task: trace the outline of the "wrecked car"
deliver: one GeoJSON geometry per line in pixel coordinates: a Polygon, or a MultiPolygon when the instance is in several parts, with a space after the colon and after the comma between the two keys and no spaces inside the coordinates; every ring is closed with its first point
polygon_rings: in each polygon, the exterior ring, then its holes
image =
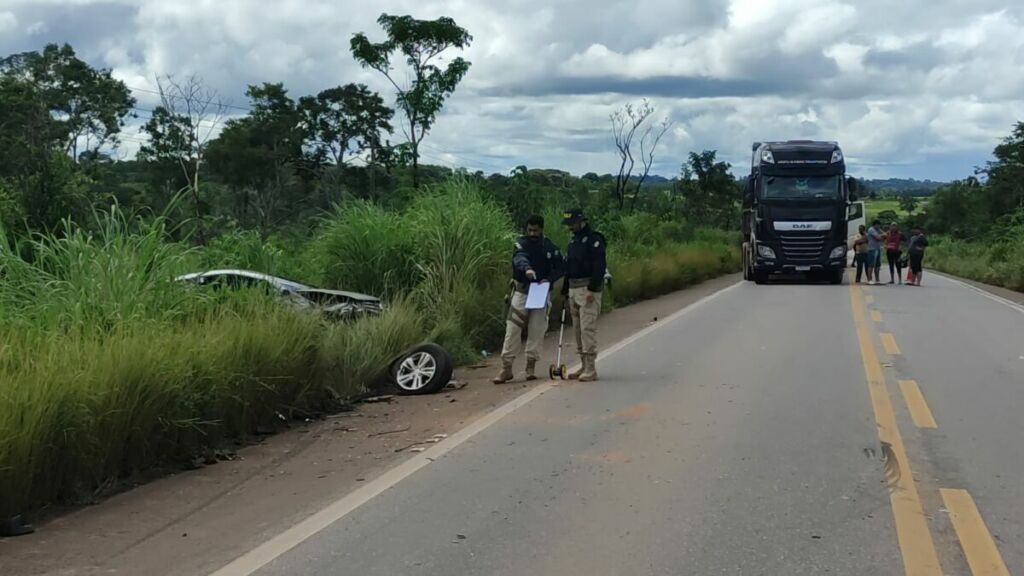
{"type": "MultiPolygon", "coordinates": [[[[180,275],[176,281],[220,289],[262,288],[273,294],[277,294],[289,305],[299,309],[321,312],[328,319],[339,321],[349,320],[368,314],[379,314],[383,309],[381,298],[354,292],[314,288],[286,279],[254,271],[235,269],[224,269],[180,275]]],[[[392,358],[384,368],[392,383],[403,394],[426,394],[438,392],[446,386],[452,378],[454,363],[447,351],[436,343],[424,342],[392,358]]]]}

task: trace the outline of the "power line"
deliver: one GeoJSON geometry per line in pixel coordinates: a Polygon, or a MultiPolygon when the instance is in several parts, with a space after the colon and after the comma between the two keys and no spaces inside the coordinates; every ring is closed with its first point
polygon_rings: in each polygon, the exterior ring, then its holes
{"type": "MultiPolygon", "coordinates": [[[[229,104],[214,100],[196,100],[196,104],[215,104],[224,108],[230,108],[250,112],[254,109],[250,107],[246,107],[229,104]]],[[[130,86],[125,86],[133,91],[157,95],[163,97],[164,95],[160,91],[130,86]]]]}

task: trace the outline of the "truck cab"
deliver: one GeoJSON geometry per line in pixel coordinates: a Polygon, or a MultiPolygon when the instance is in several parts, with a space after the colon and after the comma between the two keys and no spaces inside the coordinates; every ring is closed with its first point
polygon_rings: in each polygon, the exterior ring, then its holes
{"type": "Polygon", "coordinates": [[[747,181],[743,202],[743,255],[744,277],[760,284],[766,282],[772,274],[801,274],[829,279],[832,283],[841,284],[847,263],[848,221],[856,217],[858,207],[862,218],[864,206],[856,204],[856,180],[846,177],[844,155],[838,143],[802,140],[792,140],[783,142],[754,143],[750,176],[747,181]]]}

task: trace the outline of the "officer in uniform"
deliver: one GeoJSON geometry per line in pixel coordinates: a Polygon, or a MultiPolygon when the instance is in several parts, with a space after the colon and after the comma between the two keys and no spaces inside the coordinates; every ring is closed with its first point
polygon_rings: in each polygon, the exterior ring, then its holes
{"type": "Polygon", "coordinates": [[[569,379],[577,379],[584,382],[597,380],[596,363],[597,356],[596,321],[599,315],[606,274],[606,242],[604,236],[590,227],[582,210],[578,208],[563,213],[563,223],[571,229],[572,235],[566,255],[566,280],[562,292],[567,296],[582,367],[569,375],[569,379]]]}
{"type": "Polygon", "coordinates": [[[512,259],[513,289],[506,325],[506,334],[502,351],[502,371],[492,381],[498,385],[513,380],[513,363],[522,347],[522,331],[526,328],[526,380],[536,380],[535,368],[539,355],[539,348],[547,329],[550,306],[550,292],[548,304],[542,309],[526,310],[528,289],[531,283],[547,282],[552,285],[563,277],[564,263],[562,253],[553,242],[544,236],[544,218],[535,214],[526,221],[526,234],[517,239],[512,259]]]}

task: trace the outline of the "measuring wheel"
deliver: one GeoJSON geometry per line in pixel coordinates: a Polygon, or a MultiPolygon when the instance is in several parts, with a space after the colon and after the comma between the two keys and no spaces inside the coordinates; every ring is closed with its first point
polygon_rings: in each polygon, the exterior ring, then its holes
{"type": "Polygon", "coordinates": [[[568,370],[566,365],[563,364],[559,365],[552,364],[549,368],[549,375],[551,380],[560,379],[565,380],[567,377],[568,370]]]}

